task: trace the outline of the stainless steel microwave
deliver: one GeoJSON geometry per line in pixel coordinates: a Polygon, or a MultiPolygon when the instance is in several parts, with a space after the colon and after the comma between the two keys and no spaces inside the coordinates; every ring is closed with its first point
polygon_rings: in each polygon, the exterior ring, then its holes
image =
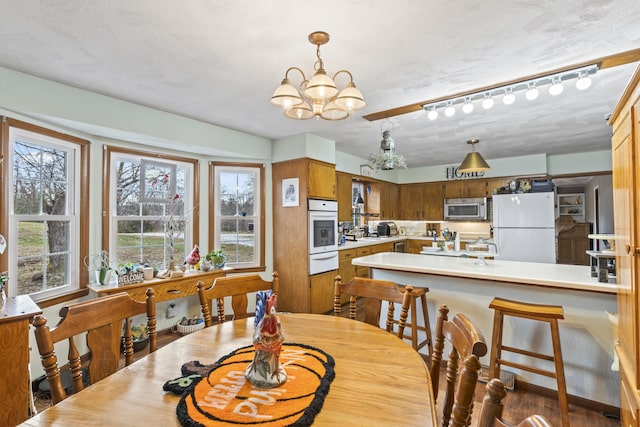
{"type": "Polygon", "coordinates": [[[487,198],[453,198],[453,199],[444,199],[444,220],[452,220],[483,221],[487,220],[487,198]]]}

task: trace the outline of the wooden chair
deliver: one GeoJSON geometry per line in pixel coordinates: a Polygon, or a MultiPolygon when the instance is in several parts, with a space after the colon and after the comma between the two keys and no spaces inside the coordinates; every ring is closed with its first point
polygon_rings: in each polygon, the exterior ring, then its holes
{"type": "Polygon", "coordinates": [[[487,344],[481,331],[463,314],[459,313],[453,317],[451,321],[448,320],[449,308],[443,304],[439,309],[439,313],[436,324],[434,350],[431,356],[431,366],[430,371],[434,396],[437,400],[442,355],[446,339],[452,345],[448,356],[445,394],[443,406],[442,426],[464,426],[469,425],[471,419],[472,405],[475,388],[481,366],[478,359],[487,354],[487,344]],[[461,358],[464,362],[464,366],[458,379],[458,363],[461,358]]]}
{"type": "Polygon", "coordinates": [[[365,315],[363,321],[376,327],[380,327],[380,317],[383,300],[390,304],[387,312],[386,327],[387,331],[395,334],[403,340],[409,308],[411,304],[413,288],[410,284],[403,288],[394,282],[374,279],[356,277],[347,283],[341,283],[341,275],[336,275],[334,283],[334,316],[341,316],[341,294],[349,295],[349,317],[355,321],[358,316],[356,301],[358,297],[365,298],[363,310],[365,315]],[[394,319],[394,310],[392,306],[397,303],[401,305],[401,312],[398,320],[394,319]]]}
{"type": "MultiPolygon", "coordinates": [[[[488,382],[486,389],[486,393],[484,397],[478,418],[478,427],[514,427],[513,425],[502,419],[503,405],[502,401],[506,395],[506,391],[503,383],[499,379],[495,378],[488,382]]],[[[517,425],[516,427],[553,427],[549,421],[544,417],[540,415],[531,415],[517,425]]]]}
{"type": "Polygon", "coordinates": [[[259,291],[272,290],[274,294],[278,294],[278,288],[279,284],[278,273],[273,271],[273,279],[271,282],[263,280],[259,274],[253,274],[234,276],[216,278],[211,286],[207,288],[207,285],[201,282],[197,283],[198,295],[206,328],[213,325],[213,317],[211,307],[212,300],[217,299],[217,305],[218,323],[225,322],[224,297],[231,297],[231,303],[234,315],[233,319],[240,319],[249,317],[251,314],[247,312],[248,306],[248,298],[246,294],[259,291]]]}
{"type": "Polygon", "coordinates": [[[102,297],[63,307],[59,313],[61,320],[55,327],[49,329],[46,317],[39,315],[34,318],[35,336],[46,377],[50,385],[52,403],[56,404],[67,397],[61,378],[54,344],[68,339],[68,362],[71,374],[73,393],[84,389],[81,366],[81,358],[75,343],[75,336],[86,333],[86,343],[91,355],[88,368],[89,383],[94,383],[112,374],[118,370],[121,353],[122,333],[124,320],[124,344],[125,366],[133,363],[133,343],[129,318],[146,313],[149,338],[149,353],[154,352],[157,348],[156,318],[155,295],[153,289],[146,289],[146,302],[135,301],[125,292],[102,297]]]}

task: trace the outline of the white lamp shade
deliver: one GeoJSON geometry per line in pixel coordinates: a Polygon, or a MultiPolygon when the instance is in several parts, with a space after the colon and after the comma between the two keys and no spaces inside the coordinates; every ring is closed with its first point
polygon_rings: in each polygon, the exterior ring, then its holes
{"type": "Polygon", "coordinates": [[[590,87],[591,83],[591,78],[587,75],[582,75],[576,82],[576,88],[580,90],[584,90],[590,87]]]}
{"type": "Polygon", "coordinates": [[[528,100],[534,100],[538,98],[539,93],[538,89],[534,86],[528,89],[525,94],[525,98],[528,100]]]}
{"type": "Polygon", "coordinates": [[[506,105],[510,105],[514,103],[515,99],[515,95],[510,91],[506,93],[503,98],[503,103],[506,105]]]}
{"type": "Polygon", "coordinates": [[[299,92],[290,83],[289,79],[285,78],[282,82],[280,86],[275,90],[270,100],[270,102],[276,105],[283,107],[285,110],[290,108],[303,102],[299,92]]]}
{"type": "Polygon", "coordinates": [[[493,97],[492,99],[490,95],[486,97],[485,97],[482,102],[482,105],[484,109],[489,109],[493,107],[494,103],[493,97]]]}
{"type": "Polygon", "coordinates": [[[430,120],[434,120],[437,119],[438,115],[438,111],[434,108],[432,108],[428,113],[427,115],[430,120]]]}
{"type": "Polygon", "coordinates": [[[469,114],[467,113],[471,113],[474,109],[474,107],[473,105],[470,101],[466,101],[463,105],[462,108],[463,112],[469,114]]]}
{"type": "Polygon", "coordinates": [[[447,117],[452,117],[454,114],[455,116],[455,107],[454,107],[451,105],[450,105],[445,108],[444,112],[447,117]]]}
{"type": "Polygon", "coordinates": [[[337,105],[337,100],[332,100],[326,104],[321,114],[321,117],[326,120],[341,120],[346,118],[350,115],[345,109],[341,108],[337,105]]]}
{"type": "Polygon", "coordinates": [[[324,100],[332,98],[337,95],[338,91],[333,81],[321,67],[309,82],[304,92],[306,96],[312,99],[319,99],[324,100]]]}
{"type": "Polygon", "coordinates": [[[561,82],[559,81],[555,81],[549,88],[549,92],[552,96],[556,96],[562,93],[563,91],[563,86],[561,82]]]}
{"type": "Polygon", "coordinates": [[[290,118],[299,120],[303,120],[308,119],[314,116],[314,114],[311,108],[307,102],[302,103],[297,105],[285,111],[285,115],[290,118]]]}
{"type": "Polygon", "coordinates": [[[348,111],[358,110],[364,108],[366,105],[362,94],[355,86],[354,82],[349,82],[345,88],[340,92],[335,101],[335,104],[339,107],[348,111]]]}

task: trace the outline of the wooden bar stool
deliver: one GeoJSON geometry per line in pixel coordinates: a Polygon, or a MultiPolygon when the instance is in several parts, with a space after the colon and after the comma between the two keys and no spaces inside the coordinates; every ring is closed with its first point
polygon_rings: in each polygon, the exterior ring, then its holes
{"type": "MultiPolygon", "coordinates": [[[[433,343],[431,330],[427,307],[426,293],[429,292],[429,288],[413,288],[411,295],[412,297],[410,307],[410,321],[406,322],[406,327],[411,330],[411,335],[404,334],[404,339],[410,339],[412,343],[412,346],[417,352],[426,345],[428,347],[429,355],[433,354],[433,343]],[[420,301],[420,305],[422,309],[424,326],[419,325],[417,321],[417,304],[418,298],[420,301]],[[418,331],[425,332],[426,336],[425,340],[419,342],[418,331]]],[[[393,313],[394,308],[391,304],[388,309],[393,313]]]]}
{"type": "Polygon", "coordinates": [[[500,366],[504,365],[557,379],[558,396],[563,427],[569,427],[569,412],[559,333],[558,324],[558,319],[564,319],[562,306],[534,304],[508,300],[494,297],[488,308],[495,309],[489,371],[489,380],[500,376],[500,366]],[[531,351],[502,345],[503,321],[503,316],[512,316],[550,323],[553,351],[553,356],[531,351]],[[555,362],[555,372],[549,371],[503,359],[502,350],[548,361],[555,362]]]}

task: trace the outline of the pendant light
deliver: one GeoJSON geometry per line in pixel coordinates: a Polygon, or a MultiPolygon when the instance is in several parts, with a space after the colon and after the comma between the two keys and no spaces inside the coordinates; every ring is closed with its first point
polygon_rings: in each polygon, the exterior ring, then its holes
{"type": "Polygon", "coordinates": [[[465,158],[458,168],[459,172],[476,172],[485,171],[490,169],[490,167],[480,154],[477,152],[475,152],[475,144],[479,143],[479,139],[472,139],[467,141],[467,144],[471,144],[472,150],[471,152],[467,154],[465,158]]]}

